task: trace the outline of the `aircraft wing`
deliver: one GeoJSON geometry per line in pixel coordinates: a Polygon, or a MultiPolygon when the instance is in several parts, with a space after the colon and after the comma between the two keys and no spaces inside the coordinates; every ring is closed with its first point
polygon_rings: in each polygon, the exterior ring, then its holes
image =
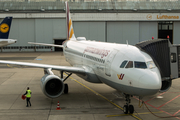
{"type": "Polygon", "coordinates": [[[77,73],[84,74],[85,73],[85,69],[81,67],[77,67],[65,66],[52,65],[42,64],[34,63],[20,62],[10,61],[6,61],[0,60],[0,64],[11,64],[15,65],[28,66],[38,68],[50,69],[55,70],[64,71],[68,72],[77,73]]]}
{"type": "Polygon", "coordinates": [[[28,44],[39,45],[45,46],[58,47],[63,48],[63,45],[58,45],[50,44],[40,43],[28,42],[28,44]]]}

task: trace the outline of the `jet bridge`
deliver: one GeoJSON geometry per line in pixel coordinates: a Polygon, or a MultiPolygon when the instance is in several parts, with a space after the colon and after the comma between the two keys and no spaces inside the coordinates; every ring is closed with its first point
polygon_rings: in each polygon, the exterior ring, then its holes
{"type": "Polygon", "coordinates": [[[168,39],[154,39],[152,40],[144,41],[139,43],[135,45],[137,47],[143,51],[149,54],[153,59],[156,65],[159,69],[161,74],[162,82],[162,86],[161,90],[162,92],[167,91],[170,87],[172,83],[172,80],[176,78],[180,77],[180,45],[172,45],[169,41],[168,39]]]}

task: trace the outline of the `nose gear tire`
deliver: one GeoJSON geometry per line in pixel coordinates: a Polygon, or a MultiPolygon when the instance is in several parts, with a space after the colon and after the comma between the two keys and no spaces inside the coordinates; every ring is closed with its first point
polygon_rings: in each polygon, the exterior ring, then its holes
{"type": "Polygon", "coordinates": [[[124,105],[123,110],[124,114],[128,114],[128,105],[124,105]]]}
{"type": "Polygon", "coordinates": [[[132,114],[134,113],[134,106],[133,105],[129,105],[129,113],[132,114]]]}

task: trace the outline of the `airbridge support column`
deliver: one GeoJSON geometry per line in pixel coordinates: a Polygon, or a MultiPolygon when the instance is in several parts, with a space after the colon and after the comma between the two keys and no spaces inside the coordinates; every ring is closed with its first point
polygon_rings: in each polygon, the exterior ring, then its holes
{"type": "Polygon", "coordinates": [[[180,46],[177,46],[177,55],[178,67],[178,75],[180,78],[180,46]]]}
{"type": "Polygon", "coordinates": [[[171,59],[170,57],[171,61],[170,59],[171,74],[171,78],[178,78],[179,77],[178,70],[178,60],[177,47],[175,46],[170,46],[170,55],[171,59]]]}

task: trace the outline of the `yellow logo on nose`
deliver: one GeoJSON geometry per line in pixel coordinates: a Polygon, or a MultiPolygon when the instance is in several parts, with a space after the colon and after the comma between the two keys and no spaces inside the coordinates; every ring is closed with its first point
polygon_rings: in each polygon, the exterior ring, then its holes
{"type": "Polygon", "coordinates": [[[123,80],[124,74],[119,75],[121,74],[117,74],[117,76],[119,80],[123,80]]]}
{"type": "Polygon", "coordinates": [[[9,30],[9,26],[6,24],[4,23],[0,25],[0,31],[3,33],[7,33],[9,30]]]}

